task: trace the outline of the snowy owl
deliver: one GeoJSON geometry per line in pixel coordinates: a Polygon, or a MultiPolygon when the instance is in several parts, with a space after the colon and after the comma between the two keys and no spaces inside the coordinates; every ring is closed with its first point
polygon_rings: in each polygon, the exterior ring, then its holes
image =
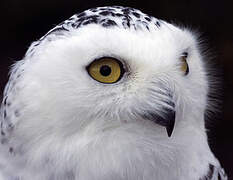
{"type": "Polygon", "coordinates": [[[168,180],[227,180],[226,175],[220,164],[211,151],[208,144],[204,123],[204,115],[207,105],[207,95],[210,87],[205,67],[199,46],[196,34],[185,28],[181,28],[143,13],[136,9],[118,6],[93,8],[73,16],[52,29],[43,37],[31,45],[24,58],[13,66],[9,81],[5,88],[1,111],[1,119],[0,170],[2,180],[168,180]]]}

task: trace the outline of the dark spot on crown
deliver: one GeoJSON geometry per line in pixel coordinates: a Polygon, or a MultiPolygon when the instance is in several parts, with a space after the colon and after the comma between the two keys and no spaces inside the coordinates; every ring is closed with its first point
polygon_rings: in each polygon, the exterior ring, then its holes
{"type": "Polygon", "coordinates": [[[77,21],[74,23],[70,23],[71,27],[74,28],[78,28],[81,24],[81,22],[77,21]]]}
{"type": "Polygon", "coordinates": [[[133,24],[134,29],[137,30],[136,26],[137,25],[133,24]]]}
{"type": "Polygon", "coordinates": [[[111,12],[111,16],[115,17],[115,13],[111,12]]]}
{"type": "Polygon", "coordinates": [[[151,18],[147,17],[145,17],[146,20],[150,22],[151,20],[151,18]]]}
{"type": "Polygon", "coordinates": [[[89,19],[98,20],[99,16],[97,15],[91,15],[93,16],[88,16],[87,19],[89,19]]]}
{"type": "Polygon", "coordinates": [[[81,13],[76,16],[79,18],[85,16],[87,14],[84,12],[81,13]]]}
{"type": "Polygon", "coordinates": [[[115,26],[117,25],[115,21],[109,19],[105,21],[102,23],[103,28],[104,27],[115,26]]]}
{"type": "Polygon", "coordinates": [[[75,23],[80,22],[82,22],[88,18],[86,17],[81,17],[78,19],[77,20],[75,23]]]}
{"type": "Polygon", "coordinates": [[[122,17],[124,15],[119,13],[118,13],[114,14],[119,17],[122,17]]]}
{"type": "Polygon", "coordinates": [[[86,25],[91,23],[91,20],[86,20],[88,21],[84,21],[82,24],[82,25],[86,25]]]}
{"type": "Polygon", "coordinates": [[[110,15],[110,12],[108,11],[103,11],[98,14],[105,16],[110,15]]]}
{"type": "Polygon", "coordinates": [[[157,20],[155,24],[158,28],[159,27],[161,26],[159,22],[157,20]]]}
{"type": "Polygon", "coordinates": [[[105,16],[112,15],[110,16],[115,16],[115,13],[114,13],[110,11],[103,11],[98,14],[105,16]]]}
{"type": "Polygon", "coordinates": [[[123,19],[123,23],[122,23],[124,27],[125,27],[128,28],[126,27],[130,28],[130,20],[131,18],[130,17],[126,15],[123,19]]]}
{"type": "Polygon", "coordinates": [[[136,12],[132,12],[132,13],[135,17],[140,18],[140,14],[136,12]]]}
{"type": "Polygon", "coordinates": [[[130,8],[125,8],[121,10],[123,11],[122,12],[126,15],[130,14],[131,10],[130,8]]]}
{"type": "Polygon", "coordinates": [[[85,25],[90,24],[93,23],[91,24],[95,23],[95,25],[98,21],[96,16],[91,16],[87,18],[88,19],[81,24],[85,25]]]}
{"type": "Polygon", "coordinates": [[[148,25],[150,25],[148,23],[144,21],[140,21],[140,25],[141,24],[143,25],[140,27],[144,27],[149,31],[150,30],[148,25]]]}

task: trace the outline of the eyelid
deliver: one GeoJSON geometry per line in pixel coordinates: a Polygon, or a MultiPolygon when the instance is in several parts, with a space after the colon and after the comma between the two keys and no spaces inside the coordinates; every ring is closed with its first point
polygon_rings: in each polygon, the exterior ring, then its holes
{"type": "Polygon", "coordinates": [[[188,52],[183,52],[181,56],[181,57],[185,57],[187,60],[188,54],[188,52]]]}

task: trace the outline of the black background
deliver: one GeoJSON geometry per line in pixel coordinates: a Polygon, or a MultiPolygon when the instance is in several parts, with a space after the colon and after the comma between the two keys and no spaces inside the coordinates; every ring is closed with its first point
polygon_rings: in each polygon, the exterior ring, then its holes
{"type": "Polygon", "coordinates": [[[13,62],[21,59],[32,41],[37,40],[53,27],[57,24],[66,19],[75,13],[80,12],[91,7],[111,5],[120,5],[133,7],[139,9],[148,14],[165,20],[183,24],[196,29],[202,33],[202,37],[207,42],[212,54],[215,58],[212,60],[217,68],[222,72],[222,88],[220,88],[219,93],[222,97],[223,103],[219,108],[222,113],[215,114],[208,120],[209,136],[209,141],[211,148],[225,169],[230,178],[233,179],[233,127],[233,83],[232,79],[233,71],[233,7],[232,2],[212,0],[186,0],[176,1],[172,0],[148,1],[139,1],[91,0],[11,0],[0,0],[0,18],[1,16],[0,28],[0,96],[7,81],[9,67],[13,62]]]}

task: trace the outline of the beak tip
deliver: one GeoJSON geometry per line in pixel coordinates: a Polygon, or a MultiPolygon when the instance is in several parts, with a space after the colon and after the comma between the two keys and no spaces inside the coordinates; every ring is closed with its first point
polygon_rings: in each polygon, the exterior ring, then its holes
{"type": "Polygon", "coordinates": [[[173,113],[173,118],[171,118],[169,122],[170,122],[166,127],[166,129],[168,137],[171,137],[172,134],[174,129],[175,123],[175,116],[176,118],[175,114],[175,110],[173,113]]]}
{"type": "Polygon", "coordinates": [[[171,137],[173,131],[174,130],[168,127],[166,127],[166,129],[168,137],[171,137]]]}

